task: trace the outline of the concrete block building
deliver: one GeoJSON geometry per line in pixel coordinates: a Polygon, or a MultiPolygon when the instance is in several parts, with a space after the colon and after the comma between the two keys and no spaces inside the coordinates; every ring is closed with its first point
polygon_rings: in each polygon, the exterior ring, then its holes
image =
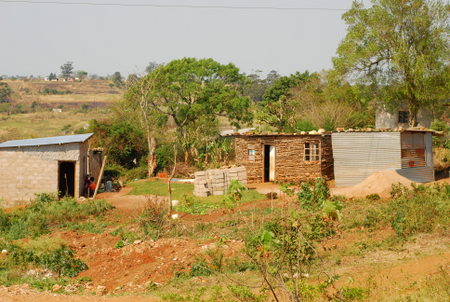
{"type": "Polygon", "coordinates": [[[248,183],[256,183],[277,181],[280,182],[299,182],[314,179],[318,177],[322,177],[329,180],[334,178],[333,163],[333,154],[331,138],[331,133],[250,133],[236,133],[232,135],[235,139],[236,164],[246,167],[247,173],[247,179],[248,183]]]}
{"type": "Polygon", "coordinates": [[[36,193],[57,193],[61,196],[72,196],[77,198],[83,194],[85,176],[90,173],[90,159],[98,163],[98,159],[94,159],[94,153],[89,151],[88,141],[93,133],[85,134],[10,141],[0,143],[0,206],[8,206],[28,202],[34,198],[36,193]]]}

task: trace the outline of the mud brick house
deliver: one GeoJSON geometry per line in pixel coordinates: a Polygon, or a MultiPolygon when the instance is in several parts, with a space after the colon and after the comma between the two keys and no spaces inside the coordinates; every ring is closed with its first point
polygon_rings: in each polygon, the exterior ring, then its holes
{"type": "Polygon", "coordinates": [[[289,133],[263,133],[259,134],[249,132],[245,133],[235,133],[231,135],[235,140],[236,163],[241,166],[245,166],[247,170],[247,179],[248,183],[256,183],[276,181],[281,182],[297,182],[314,179],[318,177],[322,177],[328,180],[334,178],[331,133],[311,134],[289,133]]]}
{"type": "Polygon", "coordinates": [[[84,180],[87,174],[91,174],[96,178],[99,172],[95,172],[101,153],[97,150],[90,151],[88,141],[93,133],[76,135],[21,140],[9,141],[0,143],[0,206],[14,205],[34,199],[36,193],[48,192],[53,193],[59,192],[60,196],[68,195],[77,198],[83,194],[84,180]]]}
{"type": "Polygon", "coordinates": [[[415,182],[429,182],[434,181],[434,174],[432,152],[432,131],[422,130],[390,130],[386,129],[381,131],[358,131],[336,132],[332,134],[332,142],[334,161],[334,170],[336,186],[352,186],[361,182],[371,174],[375,172],[386,170],[394,170],[399,174],[415,182]]]}

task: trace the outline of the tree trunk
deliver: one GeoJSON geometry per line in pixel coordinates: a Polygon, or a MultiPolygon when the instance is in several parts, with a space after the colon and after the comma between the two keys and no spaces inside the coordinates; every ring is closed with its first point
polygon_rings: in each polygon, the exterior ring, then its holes
{"type": "Polygon", "coordinates": [[[156,148],[157,142],[155,137],[151,137],[148,133],[147,137],[148,149],[147,165],[148,163],[148,177],[152,177],[156,168],[157,164],[156,157],[156,148]]]}
{"type": "Polygon", "coordinates": [[[409,108],[409,127],[412,128],[417,126],[418,124],[417,118],[418,110],[417,106],[413,105],[410,105],[409,108]]]}

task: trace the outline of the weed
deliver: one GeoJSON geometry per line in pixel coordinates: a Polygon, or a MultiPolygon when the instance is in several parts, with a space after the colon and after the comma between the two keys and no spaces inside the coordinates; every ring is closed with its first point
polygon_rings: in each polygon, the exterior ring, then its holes
{"type": "Polygon", "coordinates": [[[365,299],[367,295],[366,290],[363,289],[359,287],[345,287],[341,289],[341,294],[345,301],[356,301],[365,299]]]}
{"type": "Polygon", "coordinates": [[[374,193],[375,194],[370,194],[366,196],[366,200],[367,199],[371,201],[376,201],[381,199],[381,198],[378,194],[374,193]]]}
{"type": "Polygon", "coordinates": [[[151,239],[156,240],[163,234],[164,228],[169,222],[167,215],[167,206],[163,203],[147,198],[146,207],[142,214],[139,218],[139,223],[142,230],[145,235],[150,237],[151,239]]]}
{"type": "Polygon", "coordinates": [[[119,249],[124,247],[125,245],[125,243],[121,240],[120,240],[115,244],[114,248],[119,249]]]}

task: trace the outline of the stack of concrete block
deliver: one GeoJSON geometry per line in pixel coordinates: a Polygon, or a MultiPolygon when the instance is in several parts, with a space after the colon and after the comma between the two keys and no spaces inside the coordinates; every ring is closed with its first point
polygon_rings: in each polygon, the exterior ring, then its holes
{"type": "Polygon", "coordinates": [[[203,171],[197,172],[195,173],[194,188],[194,195],[200,197],[206,197],[210,195],[222,195],[226,194],[230,185],[232,180],[236,180],[240,182],[245,185],[247,184],[247,173],[245,167],[234,167],[226,169],[214,169],[203,171]]]}

